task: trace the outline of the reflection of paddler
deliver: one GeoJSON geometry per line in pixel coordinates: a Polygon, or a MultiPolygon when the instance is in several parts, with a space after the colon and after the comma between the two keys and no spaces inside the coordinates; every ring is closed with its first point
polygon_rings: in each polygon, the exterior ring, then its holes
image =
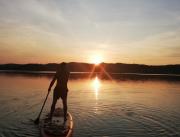
{"type": "Polygon", "coordinates": [[[55,88],[54,89],[53,98],[50,114],[49,118],[51,121],[53,114],[53,113],[55,109],[56,104],[58,99],[60,98],[62,99],[64,115],[64,122],[68,119],[66,118],[67,112],[67,97],[68,89],[67,84],[70,72],[69,74],[69,72],[67,68],[66,62],[65,64],[64,62],[60,64],[59,65],[55,75],[54,76],[49,86],[48,91],[49,93],[51,90],[51,88],[56,80],[57,80],[57,83],[55,88]]]}

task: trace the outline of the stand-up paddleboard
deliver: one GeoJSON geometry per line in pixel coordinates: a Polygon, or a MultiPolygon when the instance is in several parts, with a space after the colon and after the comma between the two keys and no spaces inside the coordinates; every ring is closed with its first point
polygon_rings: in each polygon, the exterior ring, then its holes
{"type": "Polygon", "coordinates": [[[72,117],[70,113],[68,111],[67,115],[67,119],[66,123],[63,123],[64,120],[63,113],[62,109],[58,108],[56,108],[53,115],[51,123],[48,119],[47,120],[48,116],[45,117],[40,124],[40,128],[41,134],[42,137],[72,137],[73,123],[72,117]]]}

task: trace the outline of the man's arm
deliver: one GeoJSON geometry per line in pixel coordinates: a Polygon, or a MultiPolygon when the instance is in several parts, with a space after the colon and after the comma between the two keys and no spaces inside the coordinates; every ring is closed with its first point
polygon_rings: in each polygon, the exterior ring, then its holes
{"type": "Polygon", "coordinates": [[[49,93],[51,90],[51,88],[56,80],[56,75],[55,75],[52,80],[49,86],[48,91],[49,93]]]}

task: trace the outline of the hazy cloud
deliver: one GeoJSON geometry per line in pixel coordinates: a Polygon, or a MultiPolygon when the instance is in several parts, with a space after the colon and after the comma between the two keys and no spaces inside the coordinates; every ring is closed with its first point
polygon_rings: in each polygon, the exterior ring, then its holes
{"type": "Polygon", "coordinates": [[[68,0],[0,0],[0,42],[1,58],[0,63],[6,63],[15,61],[24,63],[32,61],[31,55],[35,59],[33,60],[44,63],[51,62],[56,62],[56,58],[63,59],[70,61],[80,61],[83,57],[83,61],[88,61],[88,57],[92,54],[104,54],[104,62],[131,62],[149,64],[163,64],[180,63],[179,58],[180,48],[180,0],[175,0],[171,1],[167,0],[158,0],[154,1],[140,0],[68,0]],[[78,52],[81,51],[81,56],[78,52]]]}

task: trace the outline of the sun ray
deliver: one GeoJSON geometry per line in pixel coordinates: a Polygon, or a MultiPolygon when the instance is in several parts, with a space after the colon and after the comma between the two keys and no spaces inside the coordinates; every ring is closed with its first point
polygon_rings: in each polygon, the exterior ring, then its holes
{"type": "Polygon", "coordinates": [[[111,75],[106,71],[103,65],[102,63],[101,65],[102,61],[102,56],[100,55],[95,55],[91,58],[91,62],[94,64],[91,71],[89,75],[89,78],[92,78],[93,74],[97,73],[96,74],[98,73],[94,71],[97,71],[96,67],[97,69],[98,67],[98,71],[102,72],[100,74],[104,75],[105,76],[111,80],[113,81],[113,79],[111,75]]]}
{"type": "Polygon", "coordinates": [[[94,65],[90,73],[89,77],[90,79],[93,75],[95,70],[95,66],[94,65]]]}
{"type": "Polygon", "coordinates": [[[99,66],[101,67],[101,71],[111,80],[113,81],[113,79],[109,73],[105,70],[103,66],[99,66]]]}

